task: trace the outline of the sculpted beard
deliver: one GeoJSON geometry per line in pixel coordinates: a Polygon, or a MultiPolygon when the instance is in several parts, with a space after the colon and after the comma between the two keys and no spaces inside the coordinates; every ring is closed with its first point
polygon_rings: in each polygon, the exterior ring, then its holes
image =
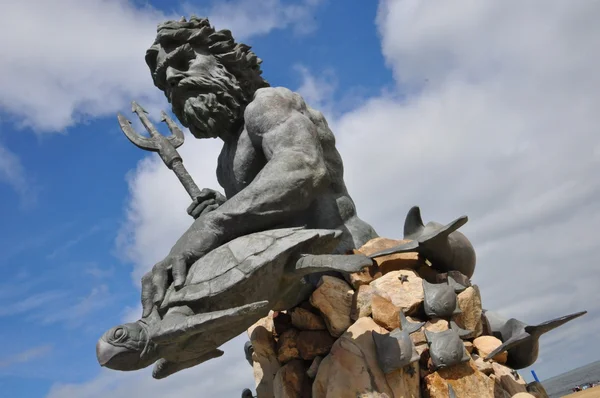
{"type": "Polygon", "coordinates": [[[192,76],[184,79],[173,89],[172,102],[173,111],[184,126],[188,127],[193,135],[197,138],[213,138],[234,133],[230,131],[242,117],[243,108],[246,103],[243,92],[238,84],[237,79],[223,68],[216,68],[207,76],[192,76]]]}

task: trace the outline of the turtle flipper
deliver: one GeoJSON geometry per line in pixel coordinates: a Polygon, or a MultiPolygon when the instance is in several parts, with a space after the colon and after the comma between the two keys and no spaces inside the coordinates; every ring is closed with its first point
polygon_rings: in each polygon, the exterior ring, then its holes
{"type": "Polygon", "coordinates": [[[332,255],[302,255],[296,263],[294,275],[303,276],[314,273],[329,271],[334,271],[346,273],[352,273],[361,271],[365,267],[373,265],[373,259],[361,254],[347,255],[332,255]]]}
{"type": "Polygon", "coordinates": [[[269,310],[269,301],[261,301],[245,305],[224,310],[198,314],[189,316],[182,320],[179,316],[171,321],[167,316],[157,327],[158,329],[152,333],[154,341],[158,343],[165,341],[173,341],[183,336],[189,336],[197,333],[206,332],[240,322],[246,319],[255,320],[267,314],[269,310]]]}
{"type": "Polygon", "coordinates": [[[488,360],[505,351],[507,351],[532,338],[530,334],[524,331],[515,334],[485,357],[485,360],[488,360]]]}
{"type": "Polygon", "coordinates": [[[181,370],[192,367],[214,358],[222,356],[224,352],[218,349],[214,349],[205,354],[202,355],[195,358],[179,362],[170,361],[162,358],[155,363],[152,376],[156,379],[162,379],[171,375],[181,370]]]}

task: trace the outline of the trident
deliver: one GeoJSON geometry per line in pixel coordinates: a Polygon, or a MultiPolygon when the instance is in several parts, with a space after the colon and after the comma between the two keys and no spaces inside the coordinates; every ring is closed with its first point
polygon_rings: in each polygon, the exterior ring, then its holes
{"type": "Polygon", "coordinates": [[[132,112],[137,114],[140,120],[150,135],[150,137],[143,136],[135,131],[131,125],[131,122],[118,112],[118,120],[122,130],[126,136],[133,144],[142,149],[157,152],[167,167],[173,171],[184,187],[189,195],[193,200],[200,196],[200,190],[184,166],[182,159],[176,149],[184,143],[184,135],[182,131],[170,117],[162,110],[162,121],[166,123],[172,135],[168,137],[161,135],[152,124],[146,115],[148,113],[139,105],[134,100],[132,103],[132,112]]]}

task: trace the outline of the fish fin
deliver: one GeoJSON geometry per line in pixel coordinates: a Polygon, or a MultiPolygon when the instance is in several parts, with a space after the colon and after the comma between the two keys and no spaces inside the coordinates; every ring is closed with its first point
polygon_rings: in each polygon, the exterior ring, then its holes
{"type": "Polygon", "coordinates": [[[474,332],[474,331],[469,330],[460,328],[454,321],[450,321],[450,325],[452,330],[453,330],[458,334],[461,339],[467,339],[471,338],[474,332]]]}
{"type": "Polygon", "coordinates": [[[531,338],[530,334],[524,331],[523,332],[515,334],[485,357],[485,360],[488,360],[505,351],[507,351],[517,346],[526,340],[526,339],[531,338]]]}
{"type": "Polygon", "coordinates": [[[460,293],[472,285],[471,284],[468,278],[463,274],[458,271],[452,270],[447,273],[447,278],[448,284],[452,286],[456,293],[460,293]]]}
{"type": "Polygon", "coordinates": [[[415,240],[387,249],[369,255],[370,258],[375,258],[387,255],[398,253],[414,252],[418,251],[419,242],[415,240]]]}
{"type": "Polygon", "coordinates": [[[453,312],[452,315],[457,315],[462,313],[462,310],[461,310],[459,305],[458,298],[456,298],[456,307],[453,312]]]}
{"type": "Polygon", "coordinates": [[[417,331],[423,327],[425,323],[426,322],[412,322],[408,321],[408,320],[404,314],[403,311],[399,311],[400,324],[403,331],[406,331],[409,335],[417,331]]]}
{"type": "Polygon", "coordinates": [[[364,268],[373,265],[373,259],[361,254],[345,255],[331,255],[327,254],[317,255],[306,254],[301,256],[296,263],[294,274],[298,274],[298,276],[303,276],[314,273],[329,271],[334,271],[348,274],[361,271],[364,268]]]}
{"type": "Polygon", "coordinates": [[[407,214],[404,225],[404,239],[409,239],[413,240],[417,238],[421,233],[425,226],[422,220],[419,206],[413,206],[407,214]]]}
{"type": "Polygon", "coordinates": [[[447,383],[449,395],[449,398],[457,398],[456,395],[456,394],[452,386],[448,383],[447,383]]]}
{"type": "Polygon", "coordinates": [[[200,364],[214,358],[222,356],[224,352],[218,349],[214,349],[196,358],[191,359],[179,362],[170,361],[163,358],[159,359],[154,366],[152,376],[156,379],[163,379],[177,372],[200,364]]]}
{"type": "Polygon", "coordinates": [[[533,335],[539,336],[556,328],[566,323],[587,313],[587,311],[582,311],[568,315],[544,322],[540,324],[532,326],[526,326],[525,331],[533,335]]]}
{"type": "Polygon", "coordinates": [[[448,224],[427,234],[419,236],[417,240],[421,244],[425,243],[425,242],[442,238],[446,238],[451,233],[457,230],[462,226],[468,221],[468,216],[462,216],[448,224]]]}

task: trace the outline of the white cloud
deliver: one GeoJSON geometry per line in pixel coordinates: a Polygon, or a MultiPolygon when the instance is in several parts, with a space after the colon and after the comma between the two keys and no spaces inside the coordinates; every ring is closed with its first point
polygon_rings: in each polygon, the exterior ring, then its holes
{"type": "MultiPolygon", "coordinates": [[[[154,41],[157,24],[167,19],[180,18],[177,14],[168,15],[147,5],[140,9],[131,0],[59,0],[50,2],[42,0],[23,0],[16,2],[3,2],[0,6],[0,35],[11,38],[0,43],[3,61],[0,67],[0,110],[6,112],[16,124],[40,132],[53,132],[62,131],[78,122],[97,117],[112,115],[119,110],[126,108],[132,99],[139,101],[151,112],[167,106],[164,96],[154,88],[144,58],[145,51],[154,41]]],[[[201,9],[193,2],[180,7],[185,13],[207,15],[217,28],[234,27],[238,40],[267,33],[274,29],[292,27],[300,33],[307,33],[315,27],[311,17],[319,2],[314,0],[284,4],[278,0],[260,1],[242,0],[233,2],[213,2],[211,6],[201,9]]]]}
{"type": "Polygon", "coordinates": [[[275,29],[290,27],[298,34],[306,34],[312,32],[316,27],[313,15],[322,0],[301,0],[297,1],[267,0],[230,0],[226,1],[213,2],[211,7],[201,8],[189,4],[183,8],[190,14],[206,15],[214,26],[218,29],[229,29],[235,26],[235,39],[242,40],[254,35],[268,33],[275,29]]]}
{"type": "Polygon", "coordinates": [[[160,101],[161,96],[154,89],[144,61],[144,50],[152,44],[157,24],[166,18],[164,14],[150,8],[138,9],[127,0],[91,0],[87,1],[63,0],[50,2],[37,0],[26,0],[17,2],[3,2],[0,10],[1,34],[12,39],[0,43],[0,51],[4,54],[0,72],[0,108],[16,118],[17,123],[40,132],[51,131],[61,131],[77,122],[87,118],[108,115],[124,107],[133,97],[144,103],[160,101]]]}
{"type": "Polygon", "coordinates": [[[600,217],[600,183],[596,176],[600,164],[597,149],[600,141],[594,116],[600,108],[599,54],[592,50],[600,45],[600,29],[591,16],[600,11],[598,4],[551,1],[543,3],[485,2],[458,1],[451,4],[405,0],[381,2],[378,18],[384,54],[398,82],[399,94],[377,97],[331,123],[338,136],[338,144],[346,165],[346,180],[362,215],[383,235],[401,237],[403,218],[410,206],[420,204],[425,219],[446,222],[466,212],[471,220],[463,229],[474,242],[478,255],[478,267],[474,278],[481,288],[485,306],[533,324],[583,309],[591,310],[585,323],[581,318],[553,333],[578,335],[575,341],[552,339],[552,333],[542,339],[541,360],[535,367],[540,376],[547,377],[596,358],[599,352],[592,350],[577,357],[569,352],[583,350],[584,341],[600,331],[598,305],[593,299],[600,276],[588,269],[595,262],[596,230],[600,217]]]}
{"type": "Polygon", "coordinates": [[[151,368],[137,372],[117,372],[103,369],[97,377],[84,384],[54,384],[46,398],[102,398],[108,395],[113,398],[148,397],[175,397],[180,398],[204,396],[209,397],[231,397],[240,396],[243,388],[253,388],[252,369],[245,360],[242,347],[246,340],[242,338],[237,338],[225,344],[222,348],[225,354],[221,357],[175,374],[163,380],[154,380],[151,376],[151,368]]]}
{"type": "Polygon", "coordinates": [[[4,359],[0,359],[0,368],[4,368],[9,367],[16,364],[26,363],[39,358],[46,355],[52,351],[53,347],[50,345],[42,345],[44,346],[39,346],[28,349],[10,357],[4,359]]]}
{"type": "MultiPolygon", "coordinates": [[[[598,76],[600,28],[593,16],[598,14],[596,3],[547,1],[542,8],[534,3],[456,1],[451,3],[382,0],[378,20],[384,54],[398,81],[398,92],[370,99],[357,108],[330,121],[345,163],[345,178],[363,219],[370,221],[383,236],[400,237],[405,213],[414,204],[421,205],[425,219],[446,222],[466,212],[472,220],[462,229],[474,242],[479,258],[474,280],[482,289],[484,306],[533,324],[582,309],[591,310],[589,315],[543,337],[540,358],[535,370],[543,379],[597,358],[599,349],[589,344],[600,331],[598,303],[593,301],[600,277],[588,268],[595,263],[596,229],[600,220],[599,143],[594,116],[600,108],[600,80],[598,76]]],[[[134,262],[134,280],[164,256],[191,220],[184,212],[189,200],[173,175],[154,157],[143,160],[130,176],[131,195],[122,247],[134,262]]],[[[226,344],[238,357],[226,356],[161,382],[153,382],[147,373],[137,375],[105,373],[82,385],[55,386],[50,397],[72,396],[93,397],[114,389],[116,396],[160,396],[167,391],[173,396],[230,396],[251,384],[238,381],[252,376],[241,356],[243,337],[226,344]]],[[[199,187],[216,187],[214,172],[218,142],[189,140],[180,151],[199,187]]]]}
{"type": "Polygon", "coordinates": [[[14,191],[18,194],[23,205],[33,205],[37,200],[37,194],[36,187],[27,175],[19,157],[4,146],[0,144],[0,182],[5,183],[12,187],[14,191]]]}

